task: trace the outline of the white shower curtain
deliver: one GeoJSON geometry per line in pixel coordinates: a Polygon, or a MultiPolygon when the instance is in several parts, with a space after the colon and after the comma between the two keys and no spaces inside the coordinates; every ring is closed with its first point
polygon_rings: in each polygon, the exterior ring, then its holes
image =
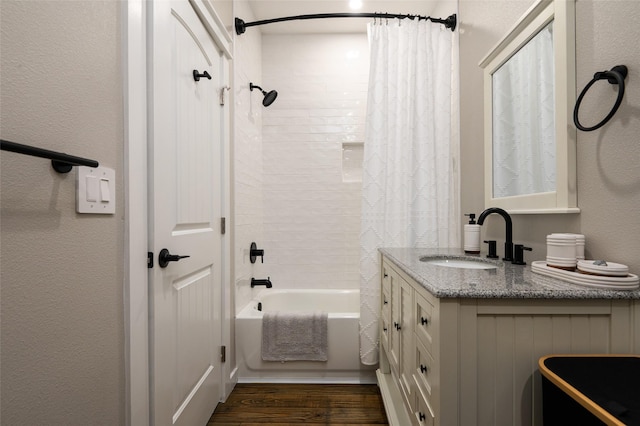
{"type": "Polygon", "coordinates": [[[360,274],[361,278],[360,355],[362,364],[371,365],[378,363],[378,326],[380,310],[380,271],[378,247],[414,247],[427,248],[460,247],[459,176],[457,168],[459,145],[458,78],[457,34],[440,25],[425,21],[395,20],[384,24],[368,24],[371,60],[364,151],[360,274]]]}

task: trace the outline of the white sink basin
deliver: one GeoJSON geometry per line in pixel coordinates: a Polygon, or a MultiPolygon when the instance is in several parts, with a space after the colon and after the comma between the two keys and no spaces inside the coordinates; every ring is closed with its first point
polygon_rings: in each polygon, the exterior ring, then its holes
{"type": "Polygon", "coordinates": [[[432,258],[426,257],[420,259],[421,261],[431,265],[449,267],[453,268],[472,269],[495,269],[498,267],[495,265],[490,263],[479,261],[463,259],[432,258]]]}

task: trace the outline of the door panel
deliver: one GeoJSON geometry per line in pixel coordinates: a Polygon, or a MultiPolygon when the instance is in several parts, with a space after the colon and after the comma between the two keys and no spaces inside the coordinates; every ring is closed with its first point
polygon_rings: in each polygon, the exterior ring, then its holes
{"type": "Polygon", "coordinates": [[[210,268],[206,269],[176,280],[173,285],[176,295],[176,304],[174,320],[176,324],[176,366],[177,402],[182,403],[193,389],[212,372],[211,366],[210,355],[213,351],[213,343],[210,326],[212,319],[214,308],[212,304],[213,299],[212,295],[213,279],[210,268]]]}
{"type": "Polygon", "coordinates": [[[218,225],[221,214],[222,187],[220,182],[223,113],[216,96],[221,85],[222,56],[188,1],[149,2],[153,18],[152,42],[151,135],[149,150],[150,179],[149,232],[151,250],[157,255],[149,278],[150,314],[151,416],[154,425],[205,425],[220,399],[221,283],[222,271],[221,238],[218,225]],[[164,268],[159,265],[158,254],[164,247],[175,255],[190,256],[170,263],[164,268]],[[194,80],[194,70],[201,74],[206,71],[211,77],[194,80]]]}

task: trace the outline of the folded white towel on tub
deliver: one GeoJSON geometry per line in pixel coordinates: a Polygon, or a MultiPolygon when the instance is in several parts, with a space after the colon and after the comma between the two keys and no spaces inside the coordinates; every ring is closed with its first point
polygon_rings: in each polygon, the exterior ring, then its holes
{"type": "Polygon", "coordinates": [[[267,361],[328,361],[327,339],[328,313],[316,311],[310,313],[288,312],[276,312],[264,312],[262,323],[262,360],[267,361]]]}

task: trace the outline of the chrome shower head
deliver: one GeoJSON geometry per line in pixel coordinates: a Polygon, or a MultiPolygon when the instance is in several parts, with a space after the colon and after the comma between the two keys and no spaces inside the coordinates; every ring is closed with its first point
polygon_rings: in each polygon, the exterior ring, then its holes
{"type": "Polygon", "coordinates": [[[263,106],[267,107],[273,103],[277,97],[278,93],[274,90],[267,92],[264,90],[259,86],[255,85],[252,83],[250,83],[250,89],[252,92],[254,88],[258,89],[262,92],[264,97],[262,102],[263,106]]]}

